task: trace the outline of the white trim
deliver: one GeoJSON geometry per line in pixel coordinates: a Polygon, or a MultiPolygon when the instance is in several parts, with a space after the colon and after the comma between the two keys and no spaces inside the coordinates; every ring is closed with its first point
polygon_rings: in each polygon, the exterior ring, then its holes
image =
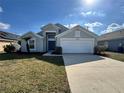
{"type": "Polygon", "coordinates": [[[56,39],[48,39],[48,41],[56,41],[56,39]]]}
{"type": "Polygon", "coordinates": [[[29,44],[29,40],[34,40],[34,49],[32,49],[28,48],[32,51],[35,51],[36,49],[36,38],[32,38],[28,40],[28,44],[29,44]]]}

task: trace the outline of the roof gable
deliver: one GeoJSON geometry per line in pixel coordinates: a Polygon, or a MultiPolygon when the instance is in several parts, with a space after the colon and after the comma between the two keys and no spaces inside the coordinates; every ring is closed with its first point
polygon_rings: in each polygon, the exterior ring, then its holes
{"type": "Polygon", "coordinates": [[[61,24],[57,23],[58,24],[54,24],[59,27],[62,33],[63,32],[68,30],[70,29],[61,24]]]}
{"type": "Polygon", "coordinates": [[[59,30],[60,28],[59,27],[55,25],[50,23],[51,24],[48,24],[42,27],[41,29],[44,31],[48,31],[55,30],[59,30]]]}
{"type": "Polygon", "coordinates": [[[30,38],[34,37],[43,38],[43,37],[35,33],[31,32],[27,32],[27,33],[23,35],[20,37],[21,39],[26,38],[30,38]]]}
{"type": "Polygon", "coordinates": [[[58,24],[48,24],[41,28],[43,30],[37,33],[37,34],[41,36],[43,36],[44,31],[53,31],[56,30],[54,31],[60,30],[58,32],[59,34],[64,32],[65,31],[69,30],[69,29],[61,24],[57,23],[58,24]]]}
{"type": "Polygon", "coordinates": [[[92,37],[96,37],[94,38],[98,37],[95,33],[91,32],[79,25],[78,25],[74,27],[73,28],[62,33],[56,36],[57,37],[61,37],[68,33],[70,33],[72,31],[82,31],[92,36],[92,37]]]}

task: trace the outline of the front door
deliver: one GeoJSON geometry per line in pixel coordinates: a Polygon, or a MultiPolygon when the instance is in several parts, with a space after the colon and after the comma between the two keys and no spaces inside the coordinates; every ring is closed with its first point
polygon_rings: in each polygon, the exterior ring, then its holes
{"type": "Polygon", "coordinates": [[[56,33],[46,33],[47,37],[47,50],[55,50],[56,43],[55,38],[56,33]]]}
{"type": "Polygon", "coordinates": [[[48,41],[48,50],[55,50],[55,48],[56,42],[54,41],[48,41]]]}

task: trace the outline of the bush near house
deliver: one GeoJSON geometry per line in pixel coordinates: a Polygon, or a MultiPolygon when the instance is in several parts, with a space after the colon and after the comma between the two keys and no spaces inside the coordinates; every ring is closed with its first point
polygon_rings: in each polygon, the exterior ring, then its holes
{"type": "Polygon", "coordinates": [[[4,48],[4,52],[9,53],[15,52],[15,48],[16,49],[11,43],[10,45],[6,45],[2,48],[4,48]]]}
{"type": "Polygon", "coordinates": [[[121,47],[118,47],[118,51],[119,53],[123,53],[124,51],[124,47],[123,46],[119,46],[121,47]]]}
{"type": "Polygon", "coordinates": [[[56,47],[54,52],[52,53],[55,54],[62,54],[62,47],[56,47]]]}
{"type": "Polygon", "coordinates": [[[102,55],[106,53],[104,52],[108,49],[107,48],[106,46],[102,46],[98,45],[99,46],[96,46],[94,50],[95,52],[95,54],[102,55]]]}

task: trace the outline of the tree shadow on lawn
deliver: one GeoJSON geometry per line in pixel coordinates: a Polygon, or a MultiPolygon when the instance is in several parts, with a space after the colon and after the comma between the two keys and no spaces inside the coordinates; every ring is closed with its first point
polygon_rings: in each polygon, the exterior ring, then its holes
{"type": "Polygon", "coordinates": [[[54,64],[60,66],[64,66],[64,62],[62,56],[53,56],[55,57],[51,56],[41,56],[45,53],[29,53],[31,54],[27,53],[0,53],[0,61],[5,62],[3,61],[12,60],[21,60],[26,59],[35,58],[39,60],[54,64]]]}

